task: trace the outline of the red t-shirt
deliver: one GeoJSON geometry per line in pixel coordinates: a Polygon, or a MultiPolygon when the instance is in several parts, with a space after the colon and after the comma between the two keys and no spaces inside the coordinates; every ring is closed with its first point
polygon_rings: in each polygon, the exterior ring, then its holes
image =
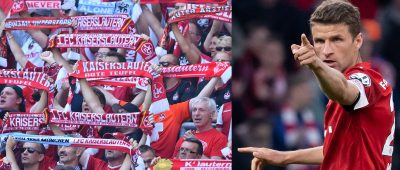
{"type": "Polygon", "coordinates": [[[100,159],[96,158],[95,158],[92,156],[90,156],[88,161],[87,168],[86,170],[120,170],[118,169],[122,166],[113,167],[110,167],[106,162],[100,159]]]}
{"type": "MultiPolygon", "coordinates": [[[[227,147],[227,137],[220,132],[213,128],[207,131],[198,133],[197,131],[195,134],[195,138],[199,139],[202,143],[203,147],[203,154],[208,157],[210,158],[213,156],[218,156],[222,158],[224,157],[222,154],[221,150],[226,147],[227,147]]],[[[177,156],[180,147],[183,142],[183,137],[181,137],[175,145],[174,156],[175,157],[177,156]]]]}
{"type": "Polygon", "coordinates": [[[382,77],[379,73],[371,69],[370,64],[366,63],[360,63],[345,71],[345,77],[359,88],[360,96],[354,108],[346,109],[338,103],[330,100],[327,106],[324,123],[325,133],[325,138],[323,148],[323,153],[324,157],[321,169],[326,169],[335,170],[339,169],[343,170],[350,169],[387,169],[388,166],[391,166],[391,158],[393,150],[394,114],[394,108],[392,98],[392,87],[382,77]]]}
{"type": "Polygon", "coordinates": [[[224,135],[228,136],[229,134],[230,129],[231,125],[232,113],[232,102],[228,102],[226,103],[225,103],[219,108],[218,113],[217,122],[217,126],[218,128],[222,128],[222,131],[221,131],[224,135]]]}
{"type": "Polygon", "coordinates": [[[40,162],[39,166],[39,170],[53,170],[53,169],[57,164],[57,163],[54,159],[54,158],[46,156],[45,156],[43,160],[40,162]]]}
{"type": "MultiPolygon", "coordinates": [[[[107,86],[103,86],[105,90],[106,90],[111,93],[114,97],[120,100],[128,102],[132,101],[134,97],[134,95],[131,88],[129,87],[121,87],[107,86]]],[[[104,110],[105,110],[106,113],[115,113],[112,110],[112,108],[110,106],[106,105],[104,110]]]]}
{"type": "Polygon", "coordinates": [[[158,114],[154,115],[155,125],[154,130],[153,128],[153,133],[159,133],[154,135],[159,135],[159,140],[151,142],[151,147],[156,150],[156,155],[164,158],[168,158],[172,157],[174,151],[174,147],[177,140],[180,129],[183,122],[190,117],[189,106],[189,100],[187,101],[171,105],[169,110],[165,112],[158,114]]]}

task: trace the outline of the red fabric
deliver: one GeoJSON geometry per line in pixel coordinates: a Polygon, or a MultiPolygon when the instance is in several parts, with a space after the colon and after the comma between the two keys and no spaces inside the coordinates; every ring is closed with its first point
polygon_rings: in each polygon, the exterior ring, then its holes
{"type": "MultiPolygon", "coordinates": [[[[227,137],[220,132],[213,128],[212,129],[207,131],[198,133],[197,131],[195,134],[195,138],[199,139],[202,142],[203,146],[203,154],[208,157],[210,158],[213,156],[218,156],[222,158],[224,157],[222,154],[221,150],[226,147],[228,142],[227,137]]],[[[174,153],[174,157],[178,156],[180,146],[183,142],[183,137],[181,137],[178,141],[175,146],[174,153]]]]}
{"type": "Polygon", "coordinates": [[[369,103],[368,105],[354,111],[348,112],[339,104],[330,100],[327,105],[327,109],[325,113],[324,127],[326,132],[323,148],[324,159],[320,169],[326,170],[347,169],[386,169],[391,162],[391,156],[386,156],[382,154],[384,150],[384,144],[394,146],[388,137],[391,132],[392,126],[394,122],[394,110],[393,112],[390,105],[391,101],[392,89],[389,84],[385,85],[383,78],[379,73],[372,70],[368,63],[360,63],[346,70],[345,75],[348,79],[353,73],[361,73],[370,77],[370,82],[365,75],[363,81],[366,97],[369,103]]]}
{"type": "MultiPolygon", "coordinates": [[[[53,154],[51,157],[47,156],[45,156],[43,160],[40,162],[39,166],[39,170],[51,170],[55,167],[57,163],[56,162],[52,157],[55,157],[54,156],[53,154]]],[[[46,152],[47,154],[47,149],[46,152]]]]}
{"type": "Polygon", "coordinates": [[[30,87],[26,86],[23,90],[23,95],[25,99],[25,108],[26,112],[29,112],[31,107],[36,103],[33,99],[32,95],[33,93],[33,91],[34,89],[30,87]]]}
{"type": "Polygon", "coordinates": [[[12,1],[14,0],[3,0],[1,4],[0,2],[0,8],[3,12],[6,17],[10,11],[12,7],[14,2],[12,1]]]}
{"type": "Polygon", "coordinates": [[[87,166],[87,170],[119,170],[119,167],[114,168],[110,168],[108,165],[108,163],[100,159],[98,159],[92,156],[90,156],[88,162],[87,166]]]}
{"type": "Polygon", "coordinates": [[[224,106],[222,113],[222,117],[223,123],[221,125],[217,124],[218,127],[222,128],[222,131],[221,131],[224,135],[228,136],[230,128],[230,126],[232,118],[232,104],[230,101],[229,103],[225,103],[224,106]]]}
{"type": "Polygon", "coordinates": [[[182,123],[190,117],[189,106],[189,100],[184,102],[178,103],[170,106],[170,110],[159,114],[154,115],[155,125],[154,130],[153,128],[153,133],[158,133],[159,139],[151,144],[151,147],[155,149],[156,155],[165,158],[169,158],[173,155],[173,151],[180,129],[182,123]]]}

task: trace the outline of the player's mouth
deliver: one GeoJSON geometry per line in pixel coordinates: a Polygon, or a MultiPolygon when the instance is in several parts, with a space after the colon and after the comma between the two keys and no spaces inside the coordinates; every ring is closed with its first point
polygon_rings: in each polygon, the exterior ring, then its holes
{"type": "Polygon", "coordinates": [[[322,61],[328,65],[328,66],[333,67],[334,66],[336,62],[333,60],[324,60],[322,61]]]}
{"type": "Polygon", "coordinates": [[[2,104],[6,103],[6,100],[5,99],[1,99],[0,102],[0,104],[2,104]]]}

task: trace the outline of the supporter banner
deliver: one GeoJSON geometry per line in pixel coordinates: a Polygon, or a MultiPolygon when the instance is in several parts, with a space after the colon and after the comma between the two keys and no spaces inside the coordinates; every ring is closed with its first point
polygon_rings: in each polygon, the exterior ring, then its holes
{"type": "Polygon", "coordinates": [[[196,64],[180,66],[163,67],[160,74],[166,77],[188,78],[191,77],[221,77],[222,80],[225,84],[231,77],[232,73],[232,69],[229,63],[225,62],[210,62],[212,63],[200,64],[196,64]]]}
{"type": "Polygon", "coordinates": [[[18,18],[7,18],[5,25],[5,30],[27,30],[31,29],[54,28],[63,28],[74,27],[75,30],[82,31],[108,31],[128,33],[128,27],[135,25],[132,20],[126,15],[92,15],[90,16],[86,16],[64,17],[40,17],[18,18]]]}
{"type": "Polygon", "coordinates": [[[141,0],[140,3],[143,4],[151,4],[168,3],[177,3],[181,2],[186,3],[202,3],[200,4],[205,3],[225,3],[228,1],[226,0],[141,0]]]}
{"type": "Polygon", "coordinates": [[[157,73],[151,68],[151,64],[147,62],[122,62],[118,63],[96,62],[88,62],[78,61],[74,72],[69,74],[69,76],[79,78],[93,78],[116,77],[125,77],[136,76],[151,78],[153,83],[151,84],[152,90],[152,99],[153,103],[150,107],[150,112],[155,113],[159,113],[168,110],[169,108],[168,100],[166,98],[166,92],[165,88],[163,84],[163,77],[157,73]]]}
{"type": "Polygon", "coordinates": [[[189,170],[198,169],[217,170],[231,170],[232,168],[232,161],[230,160],[219,160],[199,159],[171,159],[173,160],[166,159],[162,159],[158,161],[158,162],[155,166],[151,167],[151,170],[162,169],[160,168],[167,170],[189,170]]]}
{"type": "Polygon", "coordinates": [[[103,85],[120,86],[130,87],[134,88],[138,88],[146,91],[149,84],[149,78],[143,77],[116,77],[114,78],[88,78],[87,80],[91,86],[103,85]]]}
{"type": "Polygon", "coordinates": [[[167,23],[171,23],[198,18],[205,18],[217,20],[224,22],[232,22],[232,6],[200,6],[200,4],[197,8],[193,8],[189,9],[181,10],[176,11],[172,17],[171,16],[167,23]]]}
{"type": "Polygon", "coordinates": [[[131,14],[131,10],[132,10],[134,5],[133,3],[128,1],[110,2],[103,2],[100,0],[79,0],[77,11],[82,12],[94,14],[131,14]]]}
{"type": "Polygon", "coordinates": [[[62,124],[75,124],[84,125],[105,126],[128,127],[139,127],[141,119],[142,114],[140,112],[134,113],[94,113],[72,112],[65,112],[52,109],[52,110],[44,112],[47,114],[49,123],[62,124]]]}
{"type": "Polygon", "coordinates": [[[8,117],[3,126],[3,132],[16,131],[38,131],[40,130],[40,126],[44,124],[45,122],[44,118],[43,113],[33,113],[13,112],[8,112],[8,117]]]}
{"type": "Polygon", "coordinates": [[[149,61],[156,57],[154,47],[151,42],[151,40],[147,40],[143,39],[140,35],[136,34],[133,35],[129,34],[95,34],[61,34],[56,36],[49,41],[48,47],[51,48],[57,47],[58,48],[65,48],[96,47],[103,47],[124,48],[131,49],[136,51],[143,56],[146,61],[149,61]]]}
{"type": "Polygon", "coordinates": [[[11,11],[11,15],[12,15],[19,12],[28,10],[29,9],[61,9],[61,0],[18,0],[14,1],[11,11]]]}
{"type": "Polygon", "coordinates": [[[0,84],[10,84],[27,86],[32,87],[39,89],[43,89],[44,90],[49,91],[51,84],[48,80],[48,78],[47,74],[39,72],[18,71],[2,70],[0,70],[0,84]]]}
{"type": "Polygon", "coordinates": [[[122,140],[114,139],[108,139],[86,138],[76,138],[65,136],[51,136],[39,135],[17,134],[12,134],[13,139],[17,141],[28,142],[32,142],[37,143],[54,145],[69,146],[75,147],[94,148],[102,149],[115,150],[121,151],[130,154],[134,154],[135,152],[133,150],[131,145],[127,142],[122,140]]]}

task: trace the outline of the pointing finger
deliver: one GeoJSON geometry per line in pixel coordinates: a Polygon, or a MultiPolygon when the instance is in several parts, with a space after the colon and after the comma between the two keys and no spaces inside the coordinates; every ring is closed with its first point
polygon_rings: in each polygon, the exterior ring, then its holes
{"type": "Polygon", "coordinates": [[[249,153],[257,151],[257,148],[251,147],[248,147],[244,148],[238,148],[238,151],[244,153],[249,153]]]}
{"type": "Polygon", "coordinates": [[[302,44],[301,42],[302,46],[310,45],[310,43],[305,34],[303,33],[301,36],[301,40],[302,44]]]}
{"type": "Polygon", "coordinates": [[[300,46],[296,44],[292,44],[291,47],[292,52],[293,54],[299,49],[300,49],[301,46],[300,46]]]}

